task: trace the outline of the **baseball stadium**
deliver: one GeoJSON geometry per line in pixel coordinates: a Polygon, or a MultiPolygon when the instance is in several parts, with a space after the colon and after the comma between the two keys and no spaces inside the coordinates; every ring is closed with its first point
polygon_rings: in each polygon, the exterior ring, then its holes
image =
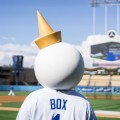
{"type": "MultiPolygon", "coordinates": [[[[84,54],[88,53],[87,54],[87,59],[89,60],[89,64],[90,68],[85,66],[84,70],[84,74],[81,80],[76,87],[73,88],[76,92],[81,93],[90,103],[92,107],[95,112],[97,119],[98,120],[120,120],[120,43],[119,26],[119,22],[117,26],[118,26],[117,30],[111,29],[113,30],[108,30],[107,28],[107,24],[106,20],[107,18],[105,15],[105,34],[100,35],[96,34],[96,27],[95,23],[96,17],[95,11],[98,6],[105,6],[105,12],[107,16],[107,13],[106,11],[108,6],[111,5],[117,6],[120,2],[119,0],[91,0],[91,6],[93,9],[93,35],[88,36],[86,40],[85,41],[83,46],[87,45],[88,49],[89,50],[85,50],[81,51],[84,60],[86,59],[84,54]]],[[[23,66],[24,60],[24,56],[22,55],[13,55],[11,59],[12,59],[13,63],[11,66],[3,65],[5,66],[0,66],[0,120],[15,120],[19,110],[23,102],[28,95],[32,92],[39,89],[43,88],[41,84],[38,81],[35,75],[33,67],[29,68],[23,66]]]]}
{"type": "MultiPolygon", "coordinates": [[[[91,68],[85,68],[84,74],[81,81],[80,82],[74,89],[78,92],[83,94],[90,102],[92,106],[95,111],[98,120],[116,120],[120,119],[120,75],[119,70],[120,68],[113,65],[119,65],[118,61],[113,63],[115,64],[109,62],[107,65],[107,63],[103,64],[103,63],[95,63],[95,59],[93,65],[99,65],[101,64],[105,66],[105,67],[96,67],[89,69],[91,68]]],[[[11,120],[15,119],[19,109],[22,103],[28,94],[35,90],[40,89],[43,87],[38,83],[34,73],[34,69],[32,68],[25,68],[23,67],[24,57],[22,56],[16,55],[18,56],[13,56],[13,67],[9,67],[3,66],[0,67],[0,119],[3,120],[11,120]],[[11,88],[12,86],[14,93],[13,97],[12,95],[8,95],[11,88]]],[[[110,43],[111,46],[116,46],[116,43],[111,42],[113,43],[110,43]]],[[[101,58],[96,58],[100,60],[101,62],[101,58]]],[[[114,47],[115,50],[118,47],[114,47]]],[[[114,49],[112,48],[108,47],[110,48],[108,49],[114,49]]],[[[115,55],[116,51],[114,51],[115,55]]],[[[106,43],[103,44],[106,45],[106,43]]],[[[94,45],[90,46],[93,47],[93,46],[94,45]]]]}

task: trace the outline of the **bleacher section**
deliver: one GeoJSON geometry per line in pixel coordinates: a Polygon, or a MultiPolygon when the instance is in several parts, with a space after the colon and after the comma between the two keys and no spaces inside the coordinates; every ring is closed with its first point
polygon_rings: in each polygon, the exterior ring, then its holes
{"type": "Polygon", "coordinates": [[[120,75],[113,75],[112,78],[112,80],[120,80],[120,75]]]}
{"type": "Polygon", "coordinates": [[[91,76],[91,81],[89,85],[92,86],[109,86],[110,79],[110,75],[103,76],[99,75],[95,75],[91,76]]]}
{"type": "Polygon", "coordinates": [[[85,75],[83,76],[81,82],[77,85],[88,86],[89,81],[91,76],[89,75],[85,75]]]}
{"type": "Polygon", "coordinates": [[[107,75],[84,75],[82,79],[78,85],[81,86],[120,86],[120,75],[111,75],[113,76],[107,75]]]}
{"type": "Polygon", "coordinates": [[[114,86],[120,86],[120,75],[116,75],[112,76],[112,78],[111,85],[114,86]]]}

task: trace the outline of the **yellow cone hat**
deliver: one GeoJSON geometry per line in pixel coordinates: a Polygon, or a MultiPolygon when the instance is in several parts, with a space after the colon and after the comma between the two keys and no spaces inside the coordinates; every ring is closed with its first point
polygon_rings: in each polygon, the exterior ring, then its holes
{"type": "Polygon", "coordinates": [[[38,38],[35,42],[40,49],[44,48],[50,45],[54,44],[58,42],[61,42],[61,32],[60,31],[56,32],[53,31],[53,30],[44,18],[40,13],[41,12],[37,11],[38,22],[38,26],[40,38],[38,38]]]}

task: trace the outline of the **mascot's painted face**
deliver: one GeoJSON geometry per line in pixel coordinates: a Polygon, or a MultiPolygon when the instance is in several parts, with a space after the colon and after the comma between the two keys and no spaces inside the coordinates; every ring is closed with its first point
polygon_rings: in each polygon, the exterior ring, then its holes
{"type": "Polygon", "coordinates": [[[41,37],[36,40],[35,42],[40,49],[41,49],[36,58],[34,68],[36,77],[39,82],[42,86],[47,87],[52,89],[61,90],[65,90],[70,89],[74,87],[78,84],[81,79],[83,75],[84,69],[84,64],[83,59],[80,53],[77,49],[70,45],[66,43],[62,43],[61,40],[61,31],[55,32],[53,30],[47,22],[39,12],[37,10],[38,19],[38,23],[39,33],[41,37]]]}
{"type": "Polygon", "coordinates": [[[81,79],[83,75],[84,69],[84,64],[83,59],[80,53],[77,49],[70,45],[66,43],[57,43],[52,45],[51,45],[41,50],[40,51],[37,56],[35,61],[35,65],[34,68],[36,77],[39,82],[42,86],[54,89],[63,90],[70,89],[74,87],[78,84],[81,79]]]}

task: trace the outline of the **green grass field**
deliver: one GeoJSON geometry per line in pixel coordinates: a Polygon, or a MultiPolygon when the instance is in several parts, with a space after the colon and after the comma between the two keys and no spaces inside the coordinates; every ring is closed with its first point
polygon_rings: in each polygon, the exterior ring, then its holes
{"type": "Polygon", "coordinates": [[[89,99],[90,102],[94,110],[102,110],[115,111],[120,111],[120,100],[116,100],[106,99],[89,99]]]}
{"type": "MultiPolygon", "coordinates": [[[[103,110],[116,111],[120,111],[120,100],[103,99],[89,99],[90,102],[94,110],[103,110]]],[[[15,120],[16,116],[17,116],[17,112],[10,111],[6,111],[0,110],[0,120],[15,120]]],[[[19,108],[21,106],[22,102],[16,102],[12,103],[2,103],[0,106],[3,107],[12,107],[19,108]]],[[[118,118],[104,118],[100,117],[102,118],[97,118],[97,120],[119,120],[120,118],[116,119],[118,118]]],[[[22,95],[26,95],[25,96],[29,94],[28,92],[16,92],[14,93],[18,96],[22,95]]],[[[8,92],[0,92],[0,96],[4,96],[8,94],[8,92]]]]}
{"type": "MultiPolygon", "coordinates": [[[[17,92],[16,90],[15,95],[18,96],[26,96],[31,92],[17,92]]],[[[10,91],[0,91],[0,96],[7,96],[9,92],[10,91]]]]}
{"type": "Polygon", "coordinates": [[[97,118],[97,120],[119,120],[119,118],[97,118]]]}
{"type": "MultiPolygon", "coordinates": [[[[0,111],[0,120],[15,120],[17,115],[17,112],[10,111],[12,112],[8,111],[0,111]]],[[[119,117],[118,119],[116,118],[97,118],[97,120],[119,120],[119,117]]]]}
{"type": "Polygon", "coordinates": [[[0,120],[15,120],[16,116],[17,116],[17,112],[9,111],[0,111],[0,120]]]}

